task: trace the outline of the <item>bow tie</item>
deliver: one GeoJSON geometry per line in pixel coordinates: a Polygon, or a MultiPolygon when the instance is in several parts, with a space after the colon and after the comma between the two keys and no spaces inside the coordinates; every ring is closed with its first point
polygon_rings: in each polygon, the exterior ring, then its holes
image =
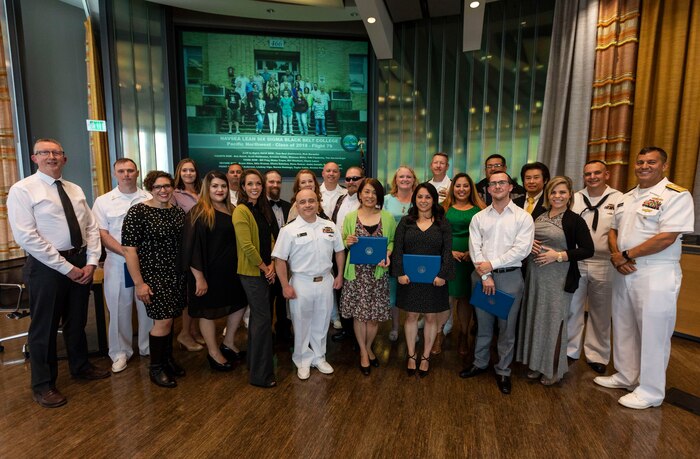
{"type": "Polygon", "coordinates": [[[280,204],[280,200],[269,200],[272,207],[273,206],[281,207],[280,204]]]}
{"type": "Polygon", "coordinates": [[[599,213],[598,208],[606,201],[610,194],[603,197],[598,203],[597,205],[593,206],[588,198],[584,195],[582,195],[585,205],[588,207],[579,214],[582,215],[586,211],[593,211],[594,215],[592,225],[593,232],[596,232],[598,224],[599,213]]]}

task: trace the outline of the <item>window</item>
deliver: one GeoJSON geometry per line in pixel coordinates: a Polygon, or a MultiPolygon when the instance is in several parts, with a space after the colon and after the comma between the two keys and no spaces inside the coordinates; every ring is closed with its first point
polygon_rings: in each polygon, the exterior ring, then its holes
{"type": "Polygon", "coordinates": [[[198,46],[184,46],[184,58],[186,82],[187,85],[198,85],[202,84],[203,78],[202,52],[202,48],[198,46]]]}
{"type": "Polygon", "coordinates": [[[368,77],[368,63],[366,55],[356,54],[349,54],[349,81],[350,89],[352,92],[367,93],[368,77]]]}

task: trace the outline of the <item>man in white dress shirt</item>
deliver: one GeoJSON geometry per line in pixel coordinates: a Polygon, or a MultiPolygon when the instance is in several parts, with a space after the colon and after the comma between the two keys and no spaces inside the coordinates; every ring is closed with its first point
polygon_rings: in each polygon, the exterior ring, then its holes
{"type": "Polygon", "coordinates": [[[149,333],[154,321],[148,317],[143,303],[136,298],[133,285],[126,287],[126,279],[125,260],[122,252],[121,239],[122,224],[128,210],[134,205],[145,201],[151,198],[151,194],[137,187],[139,171],[135,162],[127,158],[119,158],[114,165],[114,175],[117,180],[117,188],[97,198],[93,206],[93,213],[97,222],[102,243],[106,249],[107,255],[104,264],[104,294],[110,316],[109,327],[109,355],[112,360],[112,371],[116,373],[124,370],[133,353],[132,307],[135,301],[138,318],[138,347],[141,355],[149,355],[149,333]]]}
{"type": "Polygon", "coordinates": [[[439,198],[439,203],[442,203],[446,197],[451,184],[451,179],[446,175],[449,168],[449,156],[443,152],[438,152],[433,155],[430,167],[433,174],[433,178],[429,182],[435,187],[438,192],[439,198]]]}
{"type": "Polygon", "coordinates": [[[75,378],[92,380],[109,377],[111,372],[94,367],[88,360],[88,351],[85,331],[90,287],[101,253],[99,230],[82,190],[77,185],[62,179],[62,170],[68,159],[60,143],[52,139],[40,139],[34,144],[31,160],[39,166],[36,173],[16,183],[11,187],[7,201],[8,218],[15,239],[28,255],[24,270],[24,278],[29,290],[31,322],[28,334],[33,399],[43,407],[52,408],[64,405],[68,400],[55,388],[58,370],[56,348],[57,331],[61,322],[71,376],[75,378]]]}
{"type": "Polygon", "coordinates": [[[694,231],[694,205],[689,191],[671,182],[663,176],[668,167],[666,151],[658,147],[644,147],[637,156],[635,167],[638,186],[624,194],[617,206],[609,235],[611,262],[616,269],[613,282],[612,317],[614,336],[613,348],[616,373],[610,376],[597,376],[593,382],[605,387],[625,389],[632,392],[617,400],[626,408],[644,409],[661,405],[665,397],[666,374],[671,348],[671,338],[675,327],[676,307],[682,276],[680,264],[681,250],[681,234],[694,231]]]}
{"type": "Polygon", "coordinates": [[[459,377],[470,378],[486,371],[490,360],[490,347],[493,337],[494,322],[497,321],[499,329],[498,346],[499,361],[494,367],[498,389],[506,395],[511,393],[511,364],[513,359],[517,320],[524,287],[524,283],[520,268],[523,261],[531,251],[534,238],[534,223],[531,215],[517,205],[509,198],[513,187],[510,177],[504,172],[491,173],[488,190],[492,198],[492,204],[476,214],[471,221],[469,231],[470,236],[469,241],[470,254],[475,266],[475,271],[472,276],[472,286],[481,281],[484,294],[493,295],[497,289],[513,296],[514,300],[506,321],[480,308],[475,308],[477,319],[478,329],[475,347],[475,357],[472,367],[461,372],[459,377]]]}
{"type": "Polygon", "coordinates": [[[322,171],[323,182],[320,186],[320,190],[322,195],[322,208],[325,214],[330,217],[338,199],[342,195],[347,194],[347,190],[339,185],[340,169],[337,163],[333,162],[326,163],[322,171]]]}
{"type": "Polygon", "coordinates": [[[238,199],[239,183],[240,178],[243,172],[242,166],[238,163],[231,163],[228,168],[226,173],[228,181],[230,196],[231,203],[236,207],[238,199]]]}
{"type": "Polygon", "coordinates": [[[310,377],[310,367],[316,367],[321,373],[330,374],[334,369],[325,360],[327,334],[333,301],[333,289],[340,289],[343,283],[343,272],[339,272],[334,278],[331,271],[333,255],[338,266],[344,266],[345,253],[341,235],[331,221],[323,219],[317,216],[320,205],[313,190],[300,190],[295,197],[299,216],[280,230],[272,255],[275,260],[275,267],[282,286],[284,297],[288,299],[292,321],[295,330],[293,360],[298,369],[298,376],[302,381],[310,377]]]}
{"type": "Polygon", "coordinates": [[[612,282],[613,268],[609,261],[610,253],[608,245],[608,236],[617,203],[622,196],[620,192],[608,186],[609,174],[606,164],[598,159],[585,163],[583,176],[585,187],[574,195],[574,202],[571,210],[583,217],[588,226],[595,245],[594,257],[578,262],[581,275],[578,287],[572,298],[567,326],[569,339],[567,349],[567,356],[574,359],[580,358],[582,347],[588,365],[597,373],[604,374],[610,359],[610,353],[612,282]],[[584,313],[586,303],[588,307],[588,316],[586,321],[584,313]]]}

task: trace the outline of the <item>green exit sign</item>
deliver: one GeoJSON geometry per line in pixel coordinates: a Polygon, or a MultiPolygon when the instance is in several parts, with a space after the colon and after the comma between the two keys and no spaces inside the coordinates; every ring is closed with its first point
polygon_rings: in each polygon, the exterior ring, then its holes
{"type": "Polygon", "coordinates": [[[86,120],[87,124],[87,130],[90,132],[106,132],[107,130],[106,125],[106,121],[102,120],[86,120]]]}

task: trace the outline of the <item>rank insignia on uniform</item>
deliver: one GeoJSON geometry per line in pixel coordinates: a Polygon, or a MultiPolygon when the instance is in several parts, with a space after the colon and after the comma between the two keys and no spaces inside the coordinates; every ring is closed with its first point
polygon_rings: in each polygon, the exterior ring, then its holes
{"type": "Polygon", "coordinates": [[[335,232],[333,228],[329,226],[327,226],[322,229],[323,233],[331,233],[331,234],[335,232]]]}
{"type": "Polygon", "coordinates": [[[614,204],[610,203],[611,204],[607,204],[604,208],[606,210],[614,210],[615,207],[614,204]]]}
{"type": "Polygon", "coordinates": [[[645,208],[654,209],[658,209],[661,207],[662,203],[662,199],[657,197],[653,197],[643,202],[642,206],[645,208]]]}
{"type": "Polygon", "coordinates": [[[617,206],[618,208],[623,206],[624,204],[624,202],[621,202],[617,204],[617,206]]]}
{"type": "Polygon", "coordinates": [[[303,237],[308,235],[306,234],[308,233],[305,232],[297,234],[297,237],[303,237]]]}
{"type": "Polygon", "coordinates": [[[673,183],[669,183],[666,185],[666,189],[667,188],[680,193],[683,192],[688,191],[687,189],[673,183]]]}

